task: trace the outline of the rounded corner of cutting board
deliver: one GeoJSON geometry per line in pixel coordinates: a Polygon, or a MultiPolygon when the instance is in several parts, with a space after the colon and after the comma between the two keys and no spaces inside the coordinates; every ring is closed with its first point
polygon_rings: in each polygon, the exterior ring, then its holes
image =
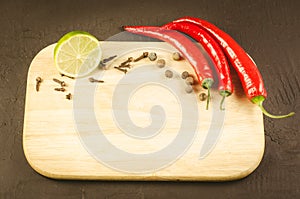
{"type": "MultiPolygon", "coordinates": [[[[237,173],[231,173],[231,175],[227,176],[229,177],[222,180],[225,181],[229,181],[240,180],[247,177],[255,171],[259,166],[263,158],[265,149],[265,143],[263,138],[263,143],[261,145],[261,149],[257,153],[256,159],[254,160],[253,161],[251,165],[249,164],[245,170],[236,172],[237,173]]],[[[222,179],[221,177],[218,179],[222,179]]]]}
{"type": "MultiPolygon", "coordinates": [[[[245,175],[240,178],[242,178],[246,177],[254,172],[259,166],[263,159],[265,148],[265,140],[263,137],[263,142],[261,146],[261,151],[259,151],[258,155],[257,153],[257,158],[255,162],[254,161],[252,165],[250,165],[249,170],[247,170],[245,175]]],[[[264,134],[263,135],[264,137],[264,134]]]]}
{"type": "Polygon", "coordinates": [[[29,66],[29,68],[28,75],[30,71],[30,70],[32,67],[32,65],[34,65],[36,61],[37,60],[41,58],[42,56],[43,58],[43,54],[47,54],[50,52],[48,51],[53,51],[53,52],[54,55],[54,48],[57,43],[52,43],[54,44],[51,44],[45,47],[38,52],[34,57],[31,62],[29,66]]]}
{"type": "Polygon", "coordinates": [[[264,152],[264,147],[263,145],[261,153],[257,155],[257,159],[254,161],[252,165],[249,165],[248,169],[247,169],[243,171],[241,171],[231,175],[230,178],[231,179],[224,179],[227,180],[240,180],[247,177],[251,174],[257,169],[261,162],[263,158],[264,152]]]}
{"type": "Polygon", "coordinates": [[[23,151],[26,159],[31,168],[41,175],[49,178],[56,179],[63,179],[63,177],[61,175],[53,173],[49,171],[48,172],[46,168],[39,167],[37,163],[35,163],[33,159],[32,159],[30,154],[27,150],[26,145],[27,144],[23,142],[23,151]]]}
{"type": "Polygon", "coordinates": [[[57,179],[69,179],[63,175],[49,171],[47,168],[44,168],[40,166],[39,165],[36,161],[39,159],[33,158],[32,159],[32,154],[28,151],[27,146],[27,144],[25,140],[23,138],[23,151],[26,159],[31,168],[39,174],[48,178],[57,179]]]}
{"type": "Polygon", "coordinates": [[[36,60],[36,58],[40,57],[40,55],[44,53],[48,53],[49,49],[50,50],[52,51],[53,49],[53,55],[54,53],[54,48],[57,43],[51,43],[53,44],[48,44],[50,45],[46,46],[37,53],[33,59],[32,62],[36,60]]]}

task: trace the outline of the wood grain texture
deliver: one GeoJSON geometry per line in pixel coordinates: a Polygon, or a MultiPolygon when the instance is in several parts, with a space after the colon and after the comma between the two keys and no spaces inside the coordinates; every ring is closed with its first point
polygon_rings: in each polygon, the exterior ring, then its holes
{"type": "MultiPolygon", "coordinates": [[[[217,93],[213,91],[213,101],[209,111],[205,111],[205,102],[198,102],[197,106],[200,114],[195,140],[183,156],[167,167],[147,174],[136,174],[124,172],[120,172],[105,166],[94,158],[85,148],[80,141],[74,120],[73,109],[73,103],[75,98],[86,93],[77,93],[71,101],[65,99],[65,95],[69,92],[74,93],[74,87],[75,81],[66,77],[60,77],[53,63],[53,44],[40,51],[31,63],[28,74],[23,136],[23,146],[26,157],[31,166],[38,172],[48,177],[60,179],[140,180],[158,180],[207,181],[221,181],[239,179],[249,175],[260,164],[264,151],[264,137],[263,118],[259,108],[249,102],[242,93],[241,87],[237,86],[235,94],[227,99],[224,124],[222,133],[213,150],[203,159],[199,159],[200,150],[203,146],[210,126],[212,122],[212,111],[219,107],[213,107],[219,98],[217,93]],[[57,85],[51,78],[59,78],[65,80],[68,84],[66,93],[60,93],[53,90],[57,85]],[[39,93],[35,91],[35,80],[37,76],[43,77],[39,93]]],[[[134,139],[125,135],[114,122],[111,112],[113,108],[111,104],[113,91],[124,74],[112,68],[131,56],[137,57],[143,52],[155,48],[158,55],[164,58],[176,72],[180,73],[185,70],[193,73],[191,66],[185,60],[178,62],[171,60],[171,53],[173,49],[164,42],[102,42],[104,57],[117,54],[118,58],[108,65],[104,77],[105,83],[98,86],[95,92],[95,98],[97,102],[94,107],[97,121],[110,141],[123,150],[133,153],[149,153],[159,150],[168,144],[176,135],[181,118],[180,111],[180,105],[171,93],[156,85],[152,85],[142,88],[140,92],[135,93],[128,104],[129,114],[137,125],[145,126],[149,124],[149,111],[154,104],[159,103],[167,114],[167,121],[160,135],[148,140],[134,139]],[[138,49],[128,52],[124,53],[126,49],[138,49]],[[159,51],[157,48],[171,50],[168,52],[163,50],[159,51]]],[[[80,80],[83,84],[76,84],[76,88],[87,88],[92,85],[86,77],[80,80]]],[[[154,68],[158,68],[148,60],[142,60],[136,64],[135,69],[142,65],[152,64],[154,68]]],[[[197,95],[202,92],[198,85],[192,95],[197,95]]],[[[183,81],[178,77],[174,77],[172,81],[183,81]]],[[[236,86],[237,84],[236,75],[233,75],[236,86]]],[[[160,69],[163,77],[165,69],[160,69]]],[[[101,71],[97,70],[93,75],[95,76],[101,71]]],[[[122,160],[126,162],[130,165],[130,160],[122,160]]],[[[92,107],[80,107],[86,109],[92,107]]],[[[134,69],[128,72],[133,73],[134,69]]],[[[187,95],[183,91],[182,95],[187,95]]]]}

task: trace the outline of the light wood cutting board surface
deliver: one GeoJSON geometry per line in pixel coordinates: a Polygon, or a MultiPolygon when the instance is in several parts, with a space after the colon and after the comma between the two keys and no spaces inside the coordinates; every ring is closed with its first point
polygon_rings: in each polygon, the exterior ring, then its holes
{"type": "Polygon", "coordinates": [[[50,178],[63,179],[124,180],[158,180],[221,181],[239,179],[248,175],[256,169],[262,158],[264,151],[264,141],[263,116],[258,107],[248,101],[242,90],[239,81],[234,73],[235,94],[226,99],[226,111],[220,111],[218,106],[220,99],[216,91],[212,91],[212,100],[209,110],[205,110],[205,103],[198,99],[199,93],[204,92],[199,85],[195,85],[193,93],[187,94],[184,90],[186,86],[180,76],[181,72],[186,70],[193,74],[192,68],[186,60],[176,61],[172,60],[172,53],[176,50],[163,42],[101,42],[104,58],[114,55],[119,55],[115,59],[108,63],[105,70],[99,69],[89,76],[76,80],[60,76],[54,65],[53,58],[53,51],[55,44],[49,46],[40,51],[33,60],[29,69],[27,83],[26,103],[24,121],[23,144],[25,155],[29,163],[37,172],[50,178]],[[159,58],[164,58],[168,65],[164,68],[158,68],[155,63],[147,59],[134,63],[126,75],[112,68],[130,57],[139,57],[144,51],[156,52],[159,58]],[[157,127],[153,127],[152,137],[145,138],[131,136],[126,133],[126,117],[122,122],[122,115],[125,111],[135,127],[146,128],[152,123],[161,123],[160,118],[166,116],[156,135],[157,127]],[[159,153],[169,146],[173,146],[181,126],[183,112],[190,114],[190,118],[184,121],[192,123],[185,128],[187,136],[181,138],[191,137],[186,144],[174,146],[174,154],[179,153],[176,157],[169,161],[168,153],[159,153]],[[124,157],[101,142],[97,146],[97,136],[96,127],[100,128],[105,140],[117,149],[130,155],[124,157]],[[181,101],[187,98],[196,99],[196,104],[191,105],[197,113],[197,122],[194,130],[194,112],[188,109],[186,102],[181,101]],[[57,78],[67,83],[66,92],[53,91],[58,85],[52,78],[57,78]],[[159,74],[155,77],[159,83],[146,83],[137,88],[131,86],[136,83],[145,81],[150,78],[152,74],[159,74]],[[101,78],[106,82],[97,84],[88,82],[89,77],[101,78]],[[36,79],[39,75],[43,80],[38,93],[35,89],[36,79]],[[168,79],[164,74],[168,68],[174,71],[174,78],[168,79]],[[164,112],[153,111],[153,107],[159,105],[164,112]],[[70,92],[74,97],[68,101],[65,96],[70,92]],[[162,82],[173,87],[162,86],[162,82]],[[95,145],[87,145],[88,140],[95,145]],[[135,161],[136,154],[141,158],[135,161]],[[90,96],[94,97],[90,104],[90,96]],[[90,120],[90,113],[94,114],[90,120]],[[126,101],[126,107],[122,106],[126,101]],[[103,154],[103,160],[99,154],[103,154]]]}

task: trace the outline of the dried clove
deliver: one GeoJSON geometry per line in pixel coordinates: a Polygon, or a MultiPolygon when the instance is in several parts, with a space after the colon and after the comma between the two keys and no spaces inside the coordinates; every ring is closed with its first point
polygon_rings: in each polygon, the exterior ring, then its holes
{"type": "Polygon", "coordinates": [[[104,67],[105,65],[106,67],[106,63],[112,60],[118,56],[116,55],[112,56],[111,56],[100,61],[100,66],[104,67]]]}
{"type": "Polygon", "coordinates": [[[112,55],[114,56],[111,56],[102,60],[103,63],[106,63],[117,57],[117,55],[112,55]]]}
{"type": "Polygon", "coordinates": [[[60,73],[61,77],[67,77],[71,79],[76,79],[73,77],[71,77],[64,74],[60,73]]]}
{"type": "Polygon", "coordinates": [[[42,78],[41,77],[37,77],[36,80],[36,91],[38,92],[40,89],[40,85],[42,81],[42,78]]]}
{"type": "Polygon", "coordinates": [[[127,70],[116,66],[114,66],[114,68],[125,73],[126,75],[127,71],[127,70]]]}
{"type": "Polygon", "coordinates": [[[148,57],[148,52],[143,52],[143,54],[137,58],[133,60],[135,61],[134,62],[140,61],[142,59],[148,57]]]}
{"type": "Polygon", "coordinates": [[[128,62],[128,64],[117,66],[120,68],[130,68],[130,64],[128,62]]]}
{"type": "Polygon", "coordinates": [[[66,83],[63,81],[59,80],[55,78],[53,78],[53,81],[60,84],[62,87],[66,86],[66,83]]]}
{"type": "Polygon", "coordinates": [[[133,57],[129,57],[126,61],[123,62],[119,65],[122,66],[128,64],[128,63],[133,61],[133,57]]]}
{"type": "Polygon", "coordinates": [[[62,87],[60,88],[54,88],[55,91],[59,91],[64,92],[66,91],[66,89],[62,87]]]}
{"type": "Polygon", "coordinates": [[[104,83],[104,81],[103,80],[99,80],[95,79],[92,77],[90,77],[89,80],[90,82],[95,83],[93,82],[100,83],[104,83]]]}
{"type": "Polygon", "coordinates": [[[70,93],[66,95],[66,99],[71,100],[72,96],[72,94],[70,93]]]}

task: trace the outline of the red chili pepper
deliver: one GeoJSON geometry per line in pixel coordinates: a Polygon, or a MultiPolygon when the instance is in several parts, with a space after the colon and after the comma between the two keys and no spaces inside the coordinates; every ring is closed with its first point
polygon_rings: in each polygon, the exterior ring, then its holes
{"type": "Polygon", "coordinates": [[[226,57],[218,43],[210,36],[210,34],[203,29],[196,25],[191,23],[185,22],[171,22],[161,27],[168,29],[177,30],[186,34],[190,36],[200,43],[204,48],[210,57],[211,57],[218,72],[219,82],[219,88],[220,95],[224,97],[223,98],[220,105],[220,109],[224,109],[222,107],[223,102],[225,98],[233,93],[233,86],[230,73],[230,70],[226,57]]]}
{"type": "Polygon", "coordinates": [[[279,116],[273,115],[267,112],[262,105],[267,95],[263,82],[261,75],[256,65],[252,59],[234,39],[214,25],[204,20],[198,18],[190,17],[184,17],[173,21],[174,23],[181,22],[188,22],[199,26],[209,32],[219,43],[228,57],[231,63],[237,72],[241,81],[242,85],[247,96],[250,101],[259,106],[264,114],[272,118],[283,118],[291,116],[296,113],[292,112],[286,115],[281,115],[279,116]]]}
{"type": "MultiPolygon", "coordinates": [[[[192,66],[197,76],[199,82],[203,88],[208,89],[208,96],[210,96],[210,89],[213,83],[213,77],[212,72],[207,61],[202,53],[199,48],[192,41],[182,34],[176,31],[172,30],[168,30],[160,27],[146,26],[124,26],[123,29],[132,33],[143,35],[158,39],[169,43],[175,47],[189,62],[192,66]]],[[[209,101],[209,97],[208,97],[206,109],[208,109],[209,101]]]]}

